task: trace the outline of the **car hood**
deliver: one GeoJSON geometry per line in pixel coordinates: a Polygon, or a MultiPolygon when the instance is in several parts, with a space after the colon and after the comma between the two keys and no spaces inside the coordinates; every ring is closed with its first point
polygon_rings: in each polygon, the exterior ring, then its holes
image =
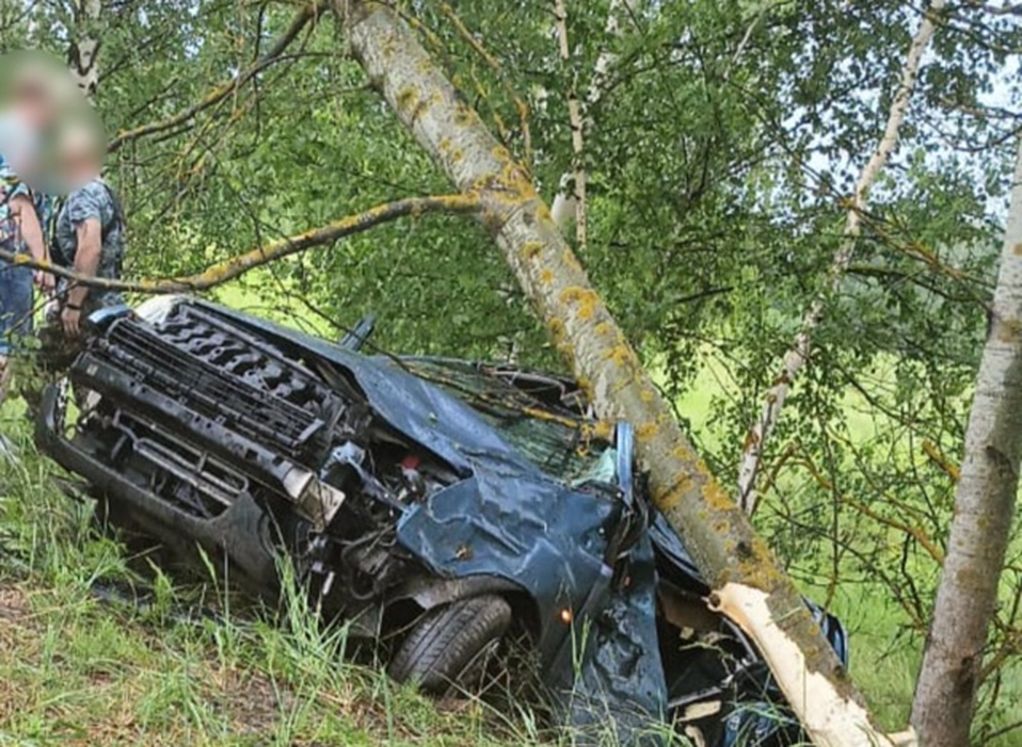
{"type": "Polygon", "coordinates": [[[652,544],[647,534],[633,548],[632,581],[626,589],[615,589],[611,583],[612,570],[603,560],[608,537],[621,514],[621,504],[610,496],[579,491],[548,475],[518,453],[493,426],[464,402],[402,368],[400,361],[384,356],[366,356],[277,324],[205,302],[192,300],[242,326],[333,364],[351,375],[378,416],[405,436],[428,449],[464,475],[464,479],[430,496],[425,502],[410,508],[398,523],[398,539],[405,548],[440,576],[461,577],[483,574],[500,576],[521,586],[535,602],[539,648],[547,682],[563,702],[575,705],[566,720],[592,719],[579,704],[599,702],[603,712],[591,711],[601,722],[611,715],[623,736],[665,714],[667,688],[659,655],[655,622],[655,572],[652,544]],[[596,626],[583,636],[583,625],[596,626]]]}

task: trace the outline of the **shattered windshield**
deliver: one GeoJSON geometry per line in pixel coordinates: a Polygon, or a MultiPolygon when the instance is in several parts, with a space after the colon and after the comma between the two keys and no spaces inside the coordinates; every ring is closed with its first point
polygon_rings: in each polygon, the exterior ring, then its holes
{"type": "MultiPolygon", "coordinates": [[[[595,477],[603,472],[601,458],[611,446],[608,440],[611,430],[607,424],[583,416],[565,407],[559,407],[537,397],[514,383],[514,377],[504,375],[507,371],[465,361],[431,358],[403,358],[402,363],[412,373],[438,386],[468,404],[498,430],[510,445],[547,473],[567,482],[576,482],[595,477]]],[[[530,383],[535,383],[542,376],[528,374],[530,383]]],[[[551,386],[559,381],[550,377],[551,386]]]]}

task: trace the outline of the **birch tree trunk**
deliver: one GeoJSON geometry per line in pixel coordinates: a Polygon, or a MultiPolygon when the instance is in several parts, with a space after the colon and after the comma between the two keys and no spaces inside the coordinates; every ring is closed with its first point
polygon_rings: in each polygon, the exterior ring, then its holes
{"type": "Polygon", "coordinates": [[[77,0],[75,6],[75,29],[69,49],[68,61],[72,76],[85,97],[91,99],[98,86],[99,73],[98,64],[99,41],[96,27],[101,11],[101,0],[77,0]]]}
{"type": "Polygon", "coordinates": [[[932,0],[911,43],[891,105],[883,136],[874,152],[857,179],[839,245],[833,257],[822,292],[814,297],[802,320],[799,331],[783,359],[780,372],[765,396],[760,413],[746,435],[739,464],[738,485],[739,504],[750,516],[759,504],[754,482],[760,472],[765,444],[777,423],[791,386],[807,362],[811,351],[813,334],[823,320],[826,298],[835,292],[851,262],[861,230],[861,215],[867,205],[869,192],[897,144],[899,131],[912,95],[923,55],[935,31],[935,19],[946,4],[946,0],[932,0]]]}
{"type": "MultiPolygon", "coordinates": [[[[554,9],[560,56],[564,69],[571,77],[567,94],[567,104],[572,138],[573,164],[573,181],[572,202],[576,226],[576,244],[581,249],[585,248],[587,236],[586,211],[587,207],[586,186],[587,175],[583,160],[584,140],[584,130],[581,107],[578,97],[576,85],[576,77],[570,68],[571,55],[567,27],[567,10],[565,0],[555,0],[554,9]]],[[[561,186],[562,192],[568,184],[562,175],[561,186]]]]}
{"type": "MultiPolygon", "coordinates": [[[[566,231],[572,219],[576,220],[578,246],[584,246],[586,235],[586,191],[587,173],[582,159],[583,155],[585,132],[591,124],[590,109],[602,98],[611,66],[617,55],[611,50],[604,50],[598,55],[594,68],[593,76],[584,107],[580,105],[574,83],[569,94],[569,124],[572,129],[573,167],[561,175],[557,192],[551,206],[552,217],[562,231],[566,231]]],[[[568,46],[564,0],[556,0],[555,7],[561,58],[566,62],[570,57],[570,50],[568,46]]],[[[604,32],[610,36],[615,36],[620,32],[619,13],[630,6],[632,0],[611,0],[604,32]]]]}
{"type": "Polygon", "coordinates": [[[493,137],[474,110],[465,103],[404,22],[384,5],[361,1],[350,8],[350,46],[369,77],[404,124],[460,190],[480,195],[482,224],[491,232],[516,278],[604,420],[628,419],[636,428],[638,455],[650,473],[653,500],[677,529],[714,592],[714,604],[742,625],[763,651],[783,692],[816,744],[827,747],[899,744],[874,728],[865,704],[805,607],[802,598],[740,509],[715,480],[680,429],[671,411],[581,267],[522,166],[493,137]]]}
{"type": "Polygon", "coordinates": [[[1019,464],[1022,453],[1022,145],[1020,141],[989,332],[983,351],[966,436],[964,458],[956,491],[954,513],[931,625],[912,710],[912,722],[926,747],[957,747],[968,744],[970,725],[988,627],[996,606],[998,587],[1015,510],[1019,464]]]}

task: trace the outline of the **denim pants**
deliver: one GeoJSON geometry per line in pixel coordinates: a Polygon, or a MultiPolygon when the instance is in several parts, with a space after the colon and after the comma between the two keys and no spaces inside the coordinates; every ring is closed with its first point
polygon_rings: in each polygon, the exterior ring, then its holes
{"type": "MultiPolygon", "coordinates": [[[[22,339],[32,334],[33,312],[33,271],[31,267],[14,265],[0,260],[0,356],[7,356],[19,347],[22,339]]],[[[14,242],[3,242],[2,247],[10,251],[14,242]]]]}

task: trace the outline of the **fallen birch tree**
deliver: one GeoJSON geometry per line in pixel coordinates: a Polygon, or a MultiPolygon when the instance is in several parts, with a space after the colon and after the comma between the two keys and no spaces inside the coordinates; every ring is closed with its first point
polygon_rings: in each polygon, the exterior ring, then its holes
{"type": "Polygon", "coordinates": [[[808,361],[811,352],[813,335],[823,320],[827,298],[836,291],[852,261],[862,229],[862,214],[868,203],[868,194],[898,143],[898,133],[903,122],[914,88],[924,53],[935,31],[937,17],[946,5],[946,0],[932,0],[910,45],[897,88],[894,94],[883,134],[877,147],[859,175],[850,198],[844,226],[837,249],[832,258],[822,291],[814,297],[802,318],[799,330],[791,346],[784,355],[780,370],[764,397],[758,416],[750,427],[743,444],[738,473],[738,499],[743,510],[750,515],[755,512],[759,499],[755,483],[761,469],[765,445],[777,424],[791,387],[808,361]]]}
{"type": "Polygon", "coordinates": [[[352,3],[346,19],[351,47],[369,78],[421,146],[429,152],[459,190],[480,195],[480,219],[493,237],[517,280],[603,419],[630,421],[636,429],[639,457],[650,473],[652,494],[658,507],[678,531],[713,590],[713,606],[739,623],[762,650],[780,687],[814,743],[826,747],[912,744],[911,734],[887,735],[876,727],[862,698],[804,605],[802,597],[740,508],[711,474],[680,428],[671,410],[586,275],[524,169],[492,135],[473,109],[463,100],[405,22],[386,6],[371,2],[352,3]]]}

